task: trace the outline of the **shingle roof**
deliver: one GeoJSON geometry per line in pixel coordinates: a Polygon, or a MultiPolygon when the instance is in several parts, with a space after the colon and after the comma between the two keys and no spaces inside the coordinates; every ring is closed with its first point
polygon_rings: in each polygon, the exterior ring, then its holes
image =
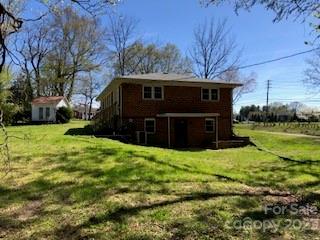
{"type": "Polygon", "coordinates": [[[122,76],[118,78],[129,79],[134,79],[149,80],[162,81],[160,80],[166,81],[170,81],[189,82],[210,83],[216,83],[227,84],[238,85],[240,86],[241,84],[234,82],[221,81],[217,80],[207,79],[198,78],[192,75],[180,74],[168,73],[170,74],[162,73],[152,73],[148,74],[142,74],[134,75],[122,76]]]}
{"type": "Polygon", "coordinates": [[[64,96],[50,96],[48,97],[40,97],[33,99],[32,104],[49,104],[58,103],[62,100],[65,99],[64,96]]]}
{"type": "Polygon", "coordinates": [[[130,82],[138,81],[136,82],[147,81],[156,81],[171,82],[175,82],[180,84],[184,83],[189,84],[195,84],[199,85],[204,84],[216,84],[224,86],[227,86],[231,88],[242,86],[242,84],[237,82],[231,82],[215,80],[198,78],[190,74],[189,75],[185,74],[163,73],[151,73],[147,74],[141,74],[124,76],[120,76],[113,79],[105,88],[100,94],[97,98],[98,101],[102,95],[106,92],[109,86],[116,82],[123,81],[130,82]]]}

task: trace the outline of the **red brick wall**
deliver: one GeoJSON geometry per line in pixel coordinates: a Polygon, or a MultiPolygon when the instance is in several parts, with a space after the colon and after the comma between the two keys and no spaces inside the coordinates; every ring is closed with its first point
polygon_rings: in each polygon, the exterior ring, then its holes
{"type": "MultiPolygon", "coordinates": [[[[133,119],[137,126],[137,131],[143,131],[144,122],[144,118],[153,117],[160,113],[219,113],[220,115],[218,122],[219,132],[219,139],[227,140],[231,138],[231,113],[232,109],[231,104],[231,89],[225,88],[220,88],[220,101],[216,102],[204,101],[201,100],[201,87],[170,86],[164,86],[164,100],[143,100],[142,95],[142,85],[124,83],[126,84],[122,84],[123,102],[122,114],[123,120],[133,119]]],[[[188,138],[190,145],[205,141],[213,137],[204,132],[204,118],[188,118],[188,138]]],[[[167,142],[167,118],[156,118],[156,125],[157,139],[160,142],[167,142]]],[[[173,119],[171,121],[172,135],[174,135],[174,124],[173,119]]]]}

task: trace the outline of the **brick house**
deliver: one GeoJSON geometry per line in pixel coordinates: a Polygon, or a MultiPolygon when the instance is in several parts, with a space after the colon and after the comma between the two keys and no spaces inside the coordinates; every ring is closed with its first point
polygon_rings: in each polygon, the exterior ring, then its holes
{"type": "Polygon", "coordinates": [[[146,144],[170,147],[198,147],[202,146],[218,148],[220,142],[233,140],[232,125],[232,103],[233,89],[242,85],[237,83],[230,83],[197,78],[188,75],[168,74],[163,74],[155,73],[151,74],[134,75],[118,77],[112,80],[98,97],[97,100],[101,102],[101,110],[95,119],[95,124],[99,127],[108,127],[116,131],[122,127],[126,126],[136,142],[140,144],[146,144]]]}

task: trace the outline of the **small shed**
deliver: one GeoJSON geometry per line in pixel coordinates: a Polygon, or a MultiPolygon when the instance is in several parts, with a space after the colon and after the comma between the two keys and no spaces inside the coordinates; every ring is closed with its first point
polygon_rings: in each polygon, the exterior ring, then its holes
{"type": "Polygon", "coordinates": [[[61,107],[69,107],[69,104],[66,98],[62,96],[50,96],[48,97],[41,97],[35,98],[32,102],[32,121],[35,122],[56,122],[56,111],[61,107]]]}

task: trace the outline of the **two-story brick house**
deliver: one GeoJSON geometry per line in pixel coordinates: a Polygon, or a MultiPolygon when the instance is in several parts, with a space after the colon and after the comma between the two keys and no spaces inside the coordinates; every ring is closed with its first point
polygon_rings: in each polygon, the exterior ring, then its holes
{"type": "Polygon", "coordinates": [[[190,76],[174,74],[163,74],[155,73],[151,74],[134,75],[118,77],[112,80],[98,97],[97,100],[101,102],[101,109],[100,113],[95,120],[96,124],[107,126],[111,128],[116,132],[122,126],[129,126],[137,143],[144,144],[159,145],[169,147],[193,147],[206,146],[218,148],[219,141],[232,140],[232,103],[233,89],[242,85],[241,84],[201,79],[190,76]]]}

